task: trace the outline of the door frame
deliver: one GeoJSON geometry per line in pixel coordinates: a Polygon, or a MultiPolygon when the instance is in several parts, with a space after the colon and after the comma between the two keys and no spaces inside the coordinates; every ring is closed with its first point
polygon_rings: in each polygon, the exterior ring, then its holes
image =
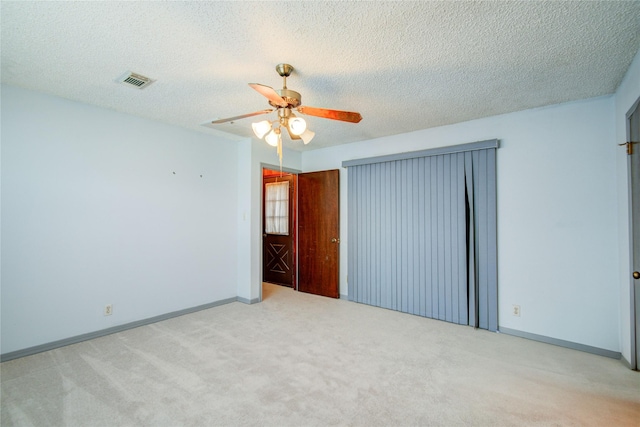
{"type": "MultiPolygon", "coordinates": [[[[266,267],[265,252],[266,243],[268,235],[263,226],[262,231],[263,257],[262,261],[263,277],[263,282],[273,283],[297,289],[298,270],[297,269],[297,175],[289,172],[270,169],[263,169],[262,183],[263,199],[266,200],[266,186],[270,183],[279,182],[279,180],[290,182],[288,210],[288,218],[289,233],[284,236],[272,235],[270,240],[282,240],[283,238],[290,242],[290,266],[291,282],[290,286],[283,283],[271,282],[265,279],[267,275],[266,267]],[[275,172],[278,174],[269,174],[265,177],[265,171],[275,172]]],[[[262,205],[262,213],[263,225],[266,220],[266,207],[264,203],[262,205]]]]}
{"type": "MultiPolygon", "coordinates": [[[[636,307],[635,282],[630,273],[634,270],[634,235],[633,212],[633,195],[632,168],[631,155],[626,154],[627,160],[628,208],[629,234],[629,270],[627,273],[629,287],[630,305],[630,358],[629,363],[631,369],[638,370],[638,355],[637,353],[638,345],[636,338],[637,334],[636,321],[640,307],[636,307]]],[[[640,97],[632,105],[625,116],[626,137],[625,142],[631,141],[631,116],[635,113],[640,114],[640,97]]],[[[640,151],[640,146],[637,146],[633,148],[640,151]]]]}
{"type": "MultiPolygon", "coordinates": [[[[259,166],[260,180],[260,207],[261,211],[260,218],[260,229],[259,227],[260,241],[259,249],[260,257],[259,256],[260,262],[259,276],[260,280],[259,289],[259,297],[258,301],[263,302],[263,274],[264,256],[262,236],[264,228],[264,217],[263,213],[264,207],[264,176],[263,171],[264,169],[273,170],[282,170],[283,173],[295,174],[297,175],[303,172],[296,169],[284,167],[277,165],[261,162],[259,166]]],[[[292,288],[297,290],[297,276],[296,279],[296,287],[292,288]]],[[[297,259],[296,261],[296,277],[297,275],[297,259]]],[[[294,245],[297,245],[297,241],[294,241],[294,245]]],[[[298,197],[296,193],[294,197],[298,197]]]]}
{"type": "MultiPolygon", "coordinates": [[[[260,200],[260,218],[259,222],[260,226],[259,230],[260,234],[259,257],[260,262],[259,275],[260,280],[259,287],[259,295],[258,302],[263,302],[264,264],[265,260],[263,235],[264,231],[264,195],[265,180],[264,173],[264,169],[279,171],[296,176],[296,182],[294,196],[296,199],[295,203],[296,209],[298,209],[300,192],[298,177],[306,173],[298,170],[277,166],[261,162],[260,165],[260,182],[261,186],[259,194],[260,200]]],[[[295,255],[295,276],[293,290],[299,291],[299,271],[300,267],[299,240],[299,230],[297,230],[299,220],[297,211],[294,215],[295,220],[293,225],[296,229],[295,237],[293,242],[295,255]]],[[[337,294],[334,298],[340,298],[339,287],[339,271],[340,259],[339,254],[340,252],[338,248],[338,255],[336,259],[337,267],[337,294]]],[[[340,220],[339,207],[340,199],[338,186],[338,212],[337,225],[339,230],[340,220]]],[[[339,231],[338,236],[331,242],[340,245],[339,231]]],[[[309,174],[328,171],[324,170],[323,171],[307,172],[309,174]]],[[[335,169],[338,173],[338,183],[339,181],[339,170],[335,169]]]]}

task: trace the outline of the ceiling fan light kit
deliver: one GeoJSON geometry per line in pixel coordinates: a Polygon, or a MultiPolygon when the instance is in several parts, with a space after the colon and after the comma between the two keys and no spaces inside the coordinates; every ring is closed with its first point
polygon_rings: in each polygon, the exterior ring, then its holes
{"type": "Polygon", "coordinates": [[[271,130],[265,137],[265,141],[270,145],[276,147],[280,144],[281,144],[281,133],[279,128],[278,128],[271,130]]]}
{"type": "MultiPolygon", "coordinates": [[[[362,120],[360,113],[303,106],[301,102],[301,94],[286,87],[286,78],[290,76],[294,68],[290,65],[285,63],[276,65],[276,70],[283,79],[283,88],[277,91],[268,86],[256,83],[249,83],[249,86],[268,99],[269,104],[277,111],[277,119],[271,121],[267,120],[252,123],[252,129],[258,139],[264,139],[269,144],[278,148],[278,154],[282,162],[282,144],[281,127],[284,127],[292,140],[302,140],[306,146],[316,134],[309,130],[304,119],[295,115],[292,110],[307,115],[334,120],[357,123],[362,120]]],[[[212,121],[211,124],[219,124],[243,118],[272,113],[274,109],[268,109],[229,118],[212,121]]]]}
{"type": "Polygon", "coordinates": [[[262,139],[271,129],[271,124],[268,120],[264,120],[256,123],[252,123],[252,128],[254,132],[255,135],[260,139],[262,139]]]}
{"type": "Polygon", "coordinates": [[[304,119],[298,117],[294,117],[288,122],[290,132],[294,135],[299,136],[306,131],[307,125],[305,120],[304,122],[304,119]]]}
{"type": "Polygon", "coordinates": [[[308,144],[315,135],[315,133],[314,132],[307,129],[300,135],[300,137],[305,145],[308,144]]]}

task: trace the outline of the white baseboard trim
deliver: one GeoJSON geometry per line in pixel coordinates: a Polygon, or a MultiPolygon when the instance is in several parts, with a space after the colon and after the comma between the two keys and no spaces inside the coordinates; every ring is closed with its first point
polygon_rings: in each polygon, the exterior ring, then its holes
{"type": "Polygon", "coordinates": [[[3,362],[31,355],[65,346],[100,337],[146,325],[191,313],[206,309],[238,301],[244,302],[240,297],[234,297],[202,305],[160,315],[101,330],[59,340],[11,352],[0,354],[0,362],[3,362]]]}
{"type": "Polygon", "coordinates": [[[241,297],[237,297],[237,301],[246,304],[253,304],[258,303],[260,302],[260,298],[249,299],[241,297]]]}
{"type": "Polygon", "coordinates": [[[512,329],[503,327],[499,327],[498,331],[502,333],[528,339],[568,348],[594,354],[620,360],[622,356],[620,352],[618,352],[600,348],[563,340],[535,334],[512,329]]]}

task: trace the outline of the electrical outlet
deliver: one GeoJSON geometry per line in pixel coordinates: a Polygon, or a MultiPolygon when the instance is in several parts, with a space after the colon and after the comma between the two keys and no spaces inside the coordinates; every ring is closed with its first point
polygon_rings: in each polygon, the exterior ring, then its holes
{"type": "Polygon", "coordinates": [[[512,308],[512,315],[518,317],[520,317],[521,313],[521,310],[520,305],[513,305],[512,308]]]}
{"type": "Polygon", "coordinates": [[[112,304],[107,304],[109,305],[105,305],[104,310],[104,316],[107,316],[112,315],[113,309],[112,304]]]}

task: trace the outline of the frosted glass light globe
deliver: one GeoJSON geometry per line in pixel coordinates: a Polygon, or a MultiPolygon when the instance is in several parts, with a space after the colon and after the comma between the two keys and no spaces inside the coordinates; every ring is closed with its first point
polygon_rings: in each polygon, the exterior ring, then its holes
{"type": "Polygon", "coordinates": [[[289,129],[292,134],[298,136],[305,132],[307,126],[305,120],[301,118],[297,117],[296,117],[288,121],[289,129]]]}
{"type": "Polygon", "coordinates": [[[266,120],[255,123],[252,123],[252,127],[255,134],[257,138],[262,139],[267,132],[271,129],[271,123],[266,120]]]}

